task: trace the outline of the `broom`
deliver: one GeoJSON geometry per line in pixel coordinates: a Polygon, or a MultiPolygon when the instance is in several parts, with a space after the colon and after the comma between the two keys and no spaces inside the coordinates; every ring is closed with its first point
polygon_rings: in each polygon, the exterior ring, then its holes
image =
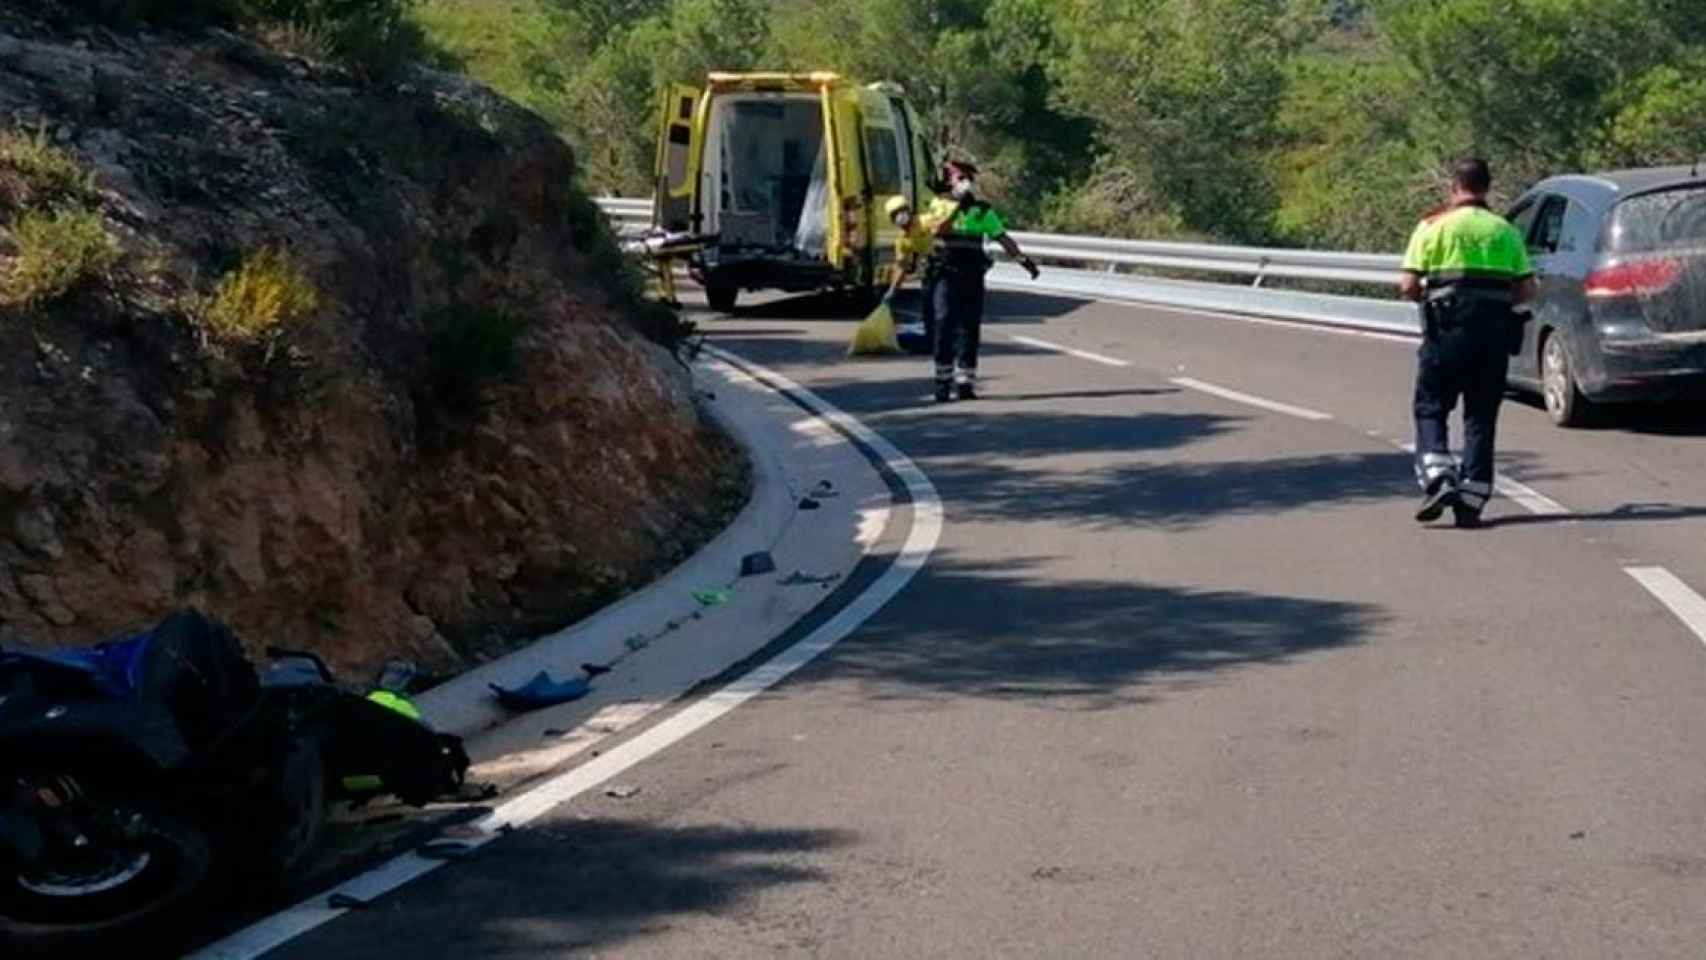
{"type": "Polygon", "coordinates": [[[891,305],[891,296],[885,296],[871,314],[856,327],[848,352],[848,356],[892,354],[901,353],[896,330],[896,321],[891,305]]]}

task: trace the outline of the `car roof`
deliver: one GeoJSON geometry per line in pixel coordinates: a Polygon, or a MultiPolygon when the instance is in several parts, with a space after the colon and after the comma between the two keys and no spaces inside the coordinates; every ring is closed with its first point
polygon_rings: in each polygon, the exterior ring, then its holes
{"type": "Polygon", "coordinates": [[[1610,200],[1665,188],[1696,183],[1706,185],[1706,163],[1698,167],[1683,165],[1627,169],[1574,175],[1564,175],[1547,178],[1542,185],[1570,185],[1585,188],[1610,200]]]}

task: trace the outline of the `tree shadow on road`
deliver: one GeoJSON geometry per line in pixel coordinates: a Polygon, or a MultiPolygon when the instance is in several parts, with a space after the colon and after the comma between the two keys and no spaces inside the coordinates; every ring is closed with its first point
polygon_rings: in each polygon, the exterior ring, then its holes
{"type": "MultiPolygon", "coordinates": [[[[1691,397],[1685,395],[1666,402],[1648,402],[1600,405],[1592,408],[1588,422],[1575,428],[1587,432],[1625,433],[1684,438],[1706,437],[1706,419],[1700,399],[1706,399],[1704,395],[1691,397]]],[[[1538,395],[1522,392],[1513,392],[1507,401],[1545,413],[1544,402],[1538,395]]]]}
{"type": "Polygon", "coordinates": [[[1030,402],[1067,399],[1110,399],[1128,397],[1145,397],[1171,395],[1181,393],[1181,389],[1173,387],[1163,388],[1143,388],[1100,390],[1073,390],[1054,392],[1022,393],[1001,394],[991,399],[996,403],[1015,402],[1030,402]]]}
{"type": "MultiPolygon", "coordinates": [[[[894,372],[894,377],[915,384],[927,383],[932,374],[932,359],[928,351],[917,353],[907,351],[850,358],[845,351],[853,336],[855,324],[848,324],[817,331],[799,330],[791,337],[778,336],[773,328],[757,328],[740,325],[713,324],[700,326],[708,343],[754,362],[782,370],[807,366],[823,368],[847,365],[864,373],[874,370],[894,372]],[[824,340],[823,333],[833,334],[834,339],[824,340]]],[[[998,374],[1007,359],[1035,356],[1035,352],[997,340],[986,340],[979,350],[985,369],[994,369],[998,374]]],[[[845,378],[811,382],[814,391],[829,382],[860,384],[871,382],[869,377],[845,378]]]]}
{"type": "Polygon", "coordinates": [[[1092,305],[1093,301],[1056,295],[1006,290],[989,290],[986,295],[986,323],[1005,324],[1032,322],[1065,316],[1092,305]]]}
{"type": "MultiPolygon", "coordinates": [[[[879,419],[867,420],[904,445],[913,458],[925,464],[931,478],[999,483],[1004,478],[1030,478],[1048,476],[1049,470],[1025,466],[1027,460],[1066,454],[1157,452],[1176,449],[1235,429],[1245,418],[1215,414],[1148,412],[1098,414],[1011,410],[987,417],[923,417],[899,427],[879,419]],[[963,461],[970,457],[984,458],[972,465],[963,461]]],[[[964,491],[979,500],[1032,495],[1023,482],[993,491],[964,491]]],[[[1021,513],[1037,504],[1013,504],[1021,513]]]]}
{"type": "Polygon", "coordinates": [[[647,822],[606,819],[577,820],[561,814],[512,834],[481,850],[474,859],[439,872],[278,952],[277,957],[395,958],[400,943],[415,957],[533,958],[589,949],[615,949],[635,936],[669,927],[674,916],[735,911],[766,889],[783,885],[826,882],[826,874],[813,857],[856,841],[851,832],[825,829],[761,829],[718,825],[669,827],[647,822]]]}
{"type": "Polygon", "coordinates": [[[1014,559],[1000,564],[969,563],[940,555],[886,615],[867,625],[855,640],[837,647],[810,676],[861,681],[859,696],[887,700],[931,700],[944,696],[1010,697],[1053,709],[1102,710],[1147,703],[1163,693],[1203,682],[1206,677],[1236,669],[1284,663],[1299,657],[1351,646],[1386,619],[1377,607],[1357,603],[1226,590],[1195,589],[1127,581],[1059,579],[1048,575],[1049,562],[1039,558],[1014,559]]]}
{"type": "Polygon", "coordinates": [[[1117,463],[1098,469],[1050,469],[1013,463],[953,462],[932,466],[928,471],[949,502],[950,515],[983,520],[1046,521],[1097,526],[1146,525],[1181,531],[1229,515],[1264,514],[1308,508],[1325,509],[1349,503],[1404,499],[1414,492],[1409,456],[1401,453],[1366,452],[1240,461],[1201,462],[1117,463]]]}
{"type": "Polygon", "coordinates": [[[859,320],[870,310],[870,306],[843,294],[826,292],[782,297],[748,305],[738,306],[727,315],[737,319],[775,319],[795,321],[822,320],[859,320]]]}
{"type": "Polygon", "coordinates": [[[1244,415],[1156,410],[1144,406],[1142,400],[1178,392],[1173,388],[1132,387],[1103,390],[1069,390],[1056,393],[1001,394],[997,375],[986,399],[943,406],[932,400],[930,380],[915,363],[879,361],[900,375],[859,379],[825,379],[811,384],[812,391],[902,446],[911,456],[928,466],[935,458],[989,455],[996,472],[1024,459],[1061,454],[1138,452],[1175,449],[1238,429],[1253,421],[1244,415]],[[1072,412],[1010,406],[1056,399],[1108,401],[1109,412],[1072,412]],[[1122,410],[1120,400],[1133,401],[1122,410]]]}
{"type": "Polygon", "coordinates": [[[1589,513],[1547,514],[1513,514],[1489,518],[1487,526],[1522,526],[1555,523],[1588,522],[1670,522],[1706,518],[1706,507],[1680,505],[1665,503],[1627,503],[1608,511],[1589,513]]]}

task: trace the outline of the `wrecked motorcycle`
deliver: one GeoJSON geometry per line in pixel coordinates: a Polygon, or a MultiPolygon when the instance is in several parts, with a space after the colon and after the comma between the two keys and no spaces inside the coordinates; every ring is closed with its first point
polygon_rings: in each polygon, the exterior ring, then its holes
{"type": "Polygon", "coordinates": [[[204,911],[217,893],[276,886],[301,866],[319,839],[329,802],[385,792],[417,806],[459,790],[469,762],[456,737],[434,733],[394,691],[363,696],[337,685],[325,664],[311,654],[269,649],[272,662],[264,676],[247,660],[231,631],[194,611],[180,611],[150,630],[93,648],[49,653],[0,652],[0,940],[33,950],[84,949],[119,936],[151,938],[192,905],[204,911]]]}

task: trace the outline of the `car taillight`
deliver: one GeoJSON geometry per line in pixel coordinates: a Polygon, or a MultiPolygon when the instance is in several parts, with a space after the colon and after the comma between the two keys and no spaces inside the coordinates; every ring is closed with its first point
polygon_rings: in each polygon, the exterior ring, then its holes
{"type": "Polygon", "coordinates": [[[1600,298],[1650,295],[1664,291],[1673,285],[1682,274],[1682,263],[1676,259],[1660,258],[1626,262],[1605,267],[1590,273],[1584,282],[1584,291],[1587,297],[1600,298]]]}

